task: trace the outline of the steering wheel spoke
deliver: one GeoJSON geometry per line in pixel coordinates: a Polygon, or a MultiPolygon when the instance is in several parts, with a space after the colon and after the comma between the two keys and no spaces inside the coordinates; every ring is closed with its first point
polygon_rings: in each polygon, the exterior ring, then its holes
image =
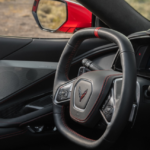
{"type": "Polygon", "coordinates": [[[112,88],[107,98],[107,99],[100,110],[100,112],[102,116],[102,117],[104,120],[106,124],[110,124],[111,122],[112,117],[114,112],[115,106],[114,93],[114,89],[112,88]]]}
{"type": "Polygon", "coordinates": [[[122,78],[118,78],[113,81],[113,85],[106,100],[102,106],[102,109],[101,107],[100,112],[103,118],[106,123],[106,124],[110,124],[114,113],[117,101],[119,101],[121,95],[122,83],[123,79],[122,78]]]}
{"type": "Polygon", "coordinates": [[[70,102],[71,94],[73,86],[73,82],[74,80],[71,81],[66,83],[60,86],[57,90],[55,95],[54,102],[57,104],[62,104],[70,102]]]}

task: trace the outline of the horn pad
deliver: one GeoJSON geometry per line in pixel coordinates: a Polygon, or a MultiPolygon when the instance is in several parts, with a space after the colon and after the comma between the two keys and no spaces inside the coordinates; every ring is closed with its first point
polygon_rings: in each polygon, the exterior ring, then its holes
{"type": "Polygon", "coordinates": [[[114,78],[118,77],[118,76],[117,72],[111,71],[93,71],[84,74],[78,77],[74,82],[71,96],[70,105],[70,115],[73,120],[81,124],[89,127],[93,127],[99,120],[100,118],[100,114],[99,110],[101,105],[102,105],[108,94],[114,79],[114,78]]]}
{"type": "Polygon", "coordinates": [[[74,107],[80,111],[84,111],[89,100],[92,93],[92,83],[88,80],[84,79],[80,79],[76,84],[74,90],[74,100],[73,104],[74,102],[74,107]]]}

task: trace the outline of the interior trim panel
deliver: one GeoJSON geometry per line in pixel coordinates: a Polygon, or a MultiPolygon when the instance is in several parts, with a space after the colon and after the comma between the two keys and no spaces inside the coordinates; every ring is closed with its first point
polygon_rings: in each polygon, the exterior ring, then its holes
{"type": "Polygon", "coordinates": [[[49,74],[56,70],[57,66],[57,63],[52,62],[48,62],[24,61],[17,61],[1,60],[0,63],[0,100],[1,102],[4,98],[29,85],[49,74]]]}
{"type": "Polygon", "coordinates": [[[14,53],[19,50],[31,43],[33,41],[32,38],[27,38],[11,37],[6,37],[0,36],[0,47],[1,45],[0,54],[0,59],[2,59],[13,53],[14,53]]]}
{"type": "MultiPolygon", "coordinates": [[[[6,57],[3,57],[4,60],[13,60],[38,61],[44,61],[49,62],[47,61],[54,62],[58,62],[60,58],[62,52],[64,48],[68,41],[68,39],[33,39],[33,41],[31,43],[24,47],[14,53],[12,53],[6,57]]],[[[77,53],[77,57],[78,56],[86,52],[90,51],[90,50],[98,47],[109,43],[109,42],[104,40],[98,39],[87,39],[89,40],[84,41],[79,48],[79,52],[77,53]]]]}
{"type": "Polygon", "coordinates": [[[0,60],[0,67],[10,67],[27,68],[34,69],[32,68],[37,69],[49,69],[56,70],[57,66],[58,63],[52,62],[47,62],[33,61],[22,61],[8,60],[0,60]]]}

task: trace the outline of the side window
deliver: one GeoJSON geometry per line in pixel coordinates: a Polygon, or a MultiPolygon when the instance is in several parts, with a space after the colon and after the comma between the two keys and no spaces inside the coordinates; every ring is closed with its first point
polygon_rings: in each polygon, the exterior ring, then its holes
{"type": "MultiPolygon", "coordinates": [[[[46,38],[68,38],[72,36],[71,34],[61,33],[53,33],[42,31],[38,26],[34,19],[34,18],[32,14],[32,8],[34,1],[35,0],[0,0],[0,35],[3,36],[10,36],[27,37],[46,38]]],[[[72,0],[74,1],[76,0],[72,0]]]]}
{"type": "Polygon", "coordinates": [[[127,4],[128,3],[137,11],[147,19],[150,20],[150,0],[126,0],[127,4]]]}

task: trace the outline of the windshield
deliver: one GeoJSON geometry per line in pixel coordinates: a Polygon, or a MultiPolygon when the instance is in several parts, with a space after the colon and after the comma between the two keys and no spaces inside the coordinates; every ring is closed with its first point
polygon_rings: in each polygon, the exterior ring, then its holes
{"type": "Polygon", "coordinates": [[[150,0],[126,0],[126,2],[127,2],[136,10],[147,19],[150,20],[150,0]]]}

